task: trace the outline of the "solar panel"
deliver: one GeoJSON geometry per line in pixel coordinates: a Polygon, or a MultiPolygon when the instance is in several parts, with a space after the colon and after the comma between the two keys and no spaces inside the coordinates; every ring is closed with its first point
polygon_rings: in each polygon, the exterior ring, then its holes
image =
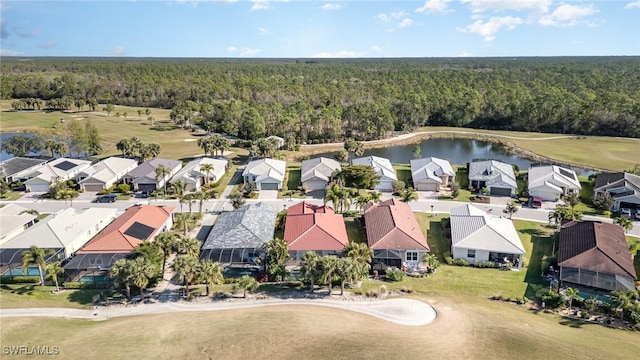
{"type": "Polygon", "coordinates": [[[572,179],[575,179],[575,177],[574,173],[571,172],[566,169],[562,168],[559,168],[560,173],[565,176],[572,179]]]}
{"type": "Polygon", "coordinates": [[[152,234],[155,229],[146,225],[136,222],[133,223],[124,233],[124,234],[141,240],[145,240],[152,234]]]}
{"type": "Polygon", "coordinates": [[[60,163],[53,166],[64,171],[67,171],[77,166],[73,163],[68,161],[64,161],[60,163]]]}

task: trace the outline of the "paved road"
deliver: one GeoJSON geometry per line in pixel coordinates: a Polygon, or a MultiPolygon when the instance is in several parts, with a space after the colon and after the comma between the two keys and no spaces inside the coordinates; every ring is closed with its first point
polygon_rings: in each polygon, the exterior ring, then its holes
{"type": "Polygon", "coordinates": [[[0,309],[0,317],[47,317],[104,320],[115,317],[182,312],[213,311],[241,309],[257,307],[283,305],[305,305],[321,306],[353,311],[376,317],[394,323],[407,326],[420,326],[429,324],[436,319],[436,312],[432,306],[423,302],[412,299],[395,298],[381,301],[359,301],[316,299],[282,299],[244,300],[224,302],[193,303],[177,302],[158,303],[116,308],[112,307],[89,310],[62,308],[32,308],[0,309]]]}

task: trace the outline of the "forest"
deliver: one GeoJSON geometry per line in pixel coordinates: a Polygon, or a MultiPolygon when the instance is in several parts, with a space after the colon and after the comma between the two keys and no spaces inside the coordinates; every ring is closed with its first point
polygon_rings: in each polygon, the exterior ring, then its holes
{"type": "Polygon", "coordinates": [[[85,110],[110,111],[102,105],[122,105],[171,109],[171,119],[180,126],[198,124],[207,130],[250,139],[273,135],[294,138],[296,142],[319,143],[351,138],[358,140],[380,139],[390,132],[405,132],[424,126],[445,126],[585,135],[640,137],[640,57],[561,57],[557,58],[346,59],[249,59],[42,58],[3,58],[0,67],[1,80],[0,95],[1,99],[14,99],[13,110],[85,110]]]}

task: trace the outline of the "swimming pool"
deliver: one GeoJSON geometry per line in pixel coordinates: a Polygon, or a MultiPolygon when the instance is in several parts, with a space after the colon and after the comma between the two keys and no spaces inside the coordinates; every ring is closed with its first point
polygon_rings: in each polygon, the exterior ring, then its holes
{"type": "Polygon", "coordinates": [[[23,269],[21,268],[13,268],[8,270],[1,276],[5,277],[24,276],[39,276],[40,274],[38,268],[39,267],[28,267],[26,273],[27,274],[23,273],[23,269]]]}
{"type": "Polygon", "coordinates": [[[259,269],[251,268],[250,268],[228,267],[223,270],[223,276],[226,278],[238,278],[247,275],[254,277],[255,277],[259,269]]]}

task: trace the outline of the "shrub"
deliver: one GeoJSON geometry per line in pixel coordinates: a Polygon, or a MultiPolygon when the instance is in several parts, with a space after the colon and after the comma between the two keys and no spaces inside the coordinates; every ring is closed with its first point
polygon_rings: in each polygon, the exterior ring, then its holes
{"type": "Polygon", "coordinates": [[[395,194],[399,194],[402,190],[404,190],[406,186],[405,182],[400,180],[397,180],[392,182],[392,187],[393,191],[395,194]]]}
{"type": "Polygon", "coordinates": [[[0,281],[3,284],[39,284],[40,282],[40,277],[38,276],[15,276],[11,277],[7,276],[3,276],[0,281]]]}
{"type": "Polygon", "coordinates": [[[455,259],[453,262],[454,265],[459,266],[470,266],[469,262],[466,259],[462,258],[458,258],[460,259],[455,259]]]}
{"type": "Polygon", "coordinates": [[[579,313],[580,317],[584,319],[588,317],[588,313],[584,311],[582,311],[579,313]]]}
{"type": "Polygon", "coordinates": [[[85,288],[85,283],[79,282],[75,282],[69,281],[64,283],[63,285],[65,289],[80,289],[85,288]]]}
{"type": "Polygon", "coordinates": [[[459,191],[460,187],[459,184],[455,183],[451,185],[451,197],[454,199],[458,197],[459,195],[459,191]]]}
{"type": "Polygon", "coordinates": [[[544,295],[542,296],[542,300],[545,304],[545,306],[554,309],[556,309],[564,305],[565,302],[563,296],[559,294],[552,291],[551,291],[544,295]]]}
{"type": "Polygon", "coordinates": [[[365,294],[366,297],[375,298],[383,298],[388,294],[388,290],[385,285],[381,285],[378,289],[372,289],[368,290],[365,294]]]}
{"type": "Polygon", "coordinates": [[[395,270],[388,270],[386,273],[386,279],[393,282],[398,282],[403,280],[405,274],[402,270],[398,269],[393,269],[395,270]]]}
{"type": "Polygon", "coordinates": [[[454,260],[451,256],[447,256],[446,258],[445,256],[445,263],[449,265],[453,265],[454,264],[454,260]]]}
{"type": "Polygon", "coordinates": [[[124,193],[128,193],[130,190],[130,185],[128,184],[121,184],[117,187],[120,192],[124,194],[124,193]]]}

